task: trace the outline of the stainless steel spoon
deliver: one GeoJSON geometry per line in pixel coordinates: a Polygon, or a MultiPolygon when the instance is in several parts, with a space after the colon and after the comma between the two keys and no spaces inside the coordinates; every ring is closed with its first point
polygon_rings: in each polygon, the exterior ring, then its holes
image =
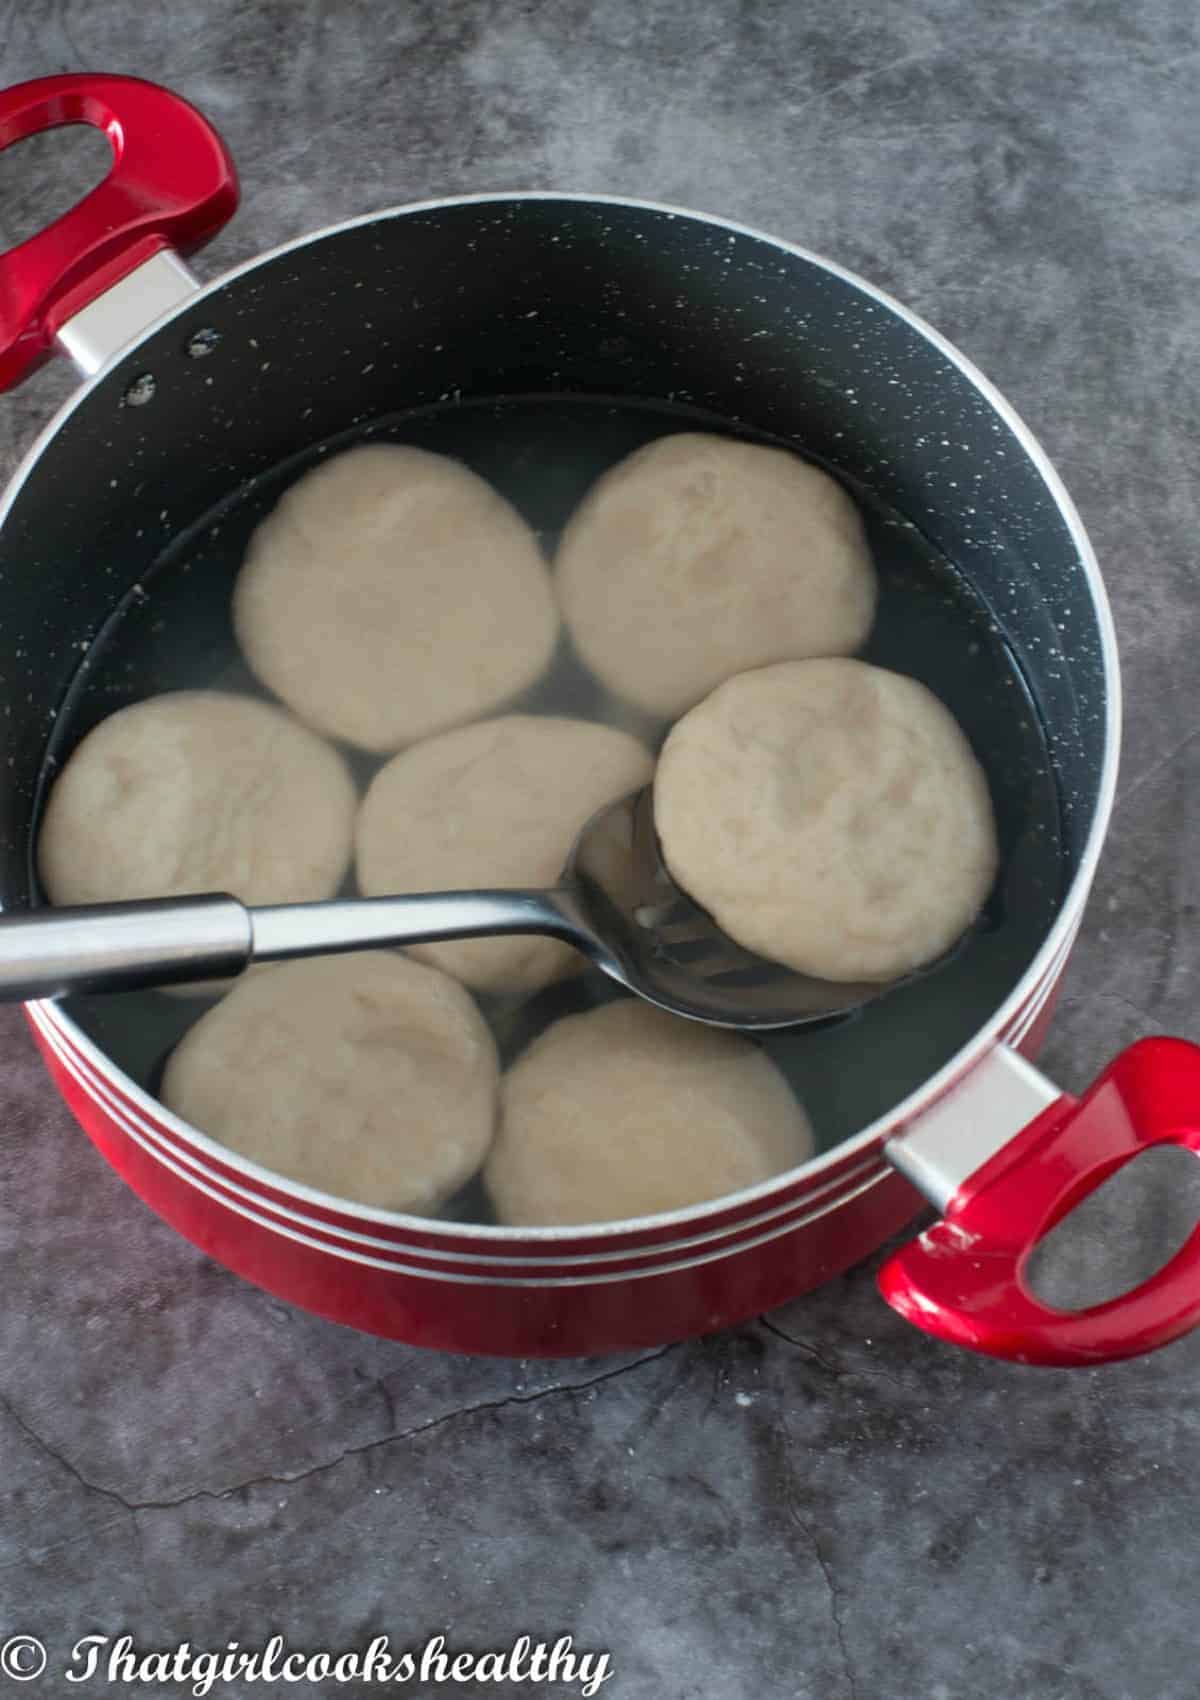
{"type": "Polygon", "coordinates": [[[111,992],[229,977],[256,963],[452,939],[513,934],[544,934],[566,941],[612,979],[665,1010],[710,1024],[743,1029],[768,1029],[819,1022],[845,1015],[890,989],[885,983],[844,984],[811,978],[745,951],[719,930],[710,916],[677,888],[663,864],[653,823],[651,786],[599,811],[581,830],[559,885],[551,890],[481,890],[338,900],[249,908],[231,896],[219,894],[64,908],[45,908],[0,918],[0,1001],[20,1001],[80,992],[111,992]]]}

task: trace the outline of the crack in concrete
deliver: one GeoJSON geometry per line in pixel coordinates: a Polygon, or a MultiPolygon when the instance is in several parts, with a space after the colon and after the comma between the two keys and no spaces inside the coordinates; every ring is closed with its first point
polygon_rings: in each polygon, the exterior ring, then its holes
{"type": "Polygon", "coordinates": [[[1064,1000],[1065,1004],[1075,1007],[1089,1008],[1095,1004],[1107,1004],[1124,1010],[1150,1029],[1157,1031],[1165,1024],[1163,1015],[1155,1016],[1124,994],[1108,989],[1102,989],[1076,995],[1064,1000]]]}
{"type": "Polygon", "coordinates": [[[791,1335],[763,1314],[758,1319],[761,1325],[769,1332],[783,1341],[805,1353],[810,1360],[821,1368],[834,1379],[841,1379],[847,1372],[844,1367],[824,1357],[818,1349],[809,1343],[791,1335]]]}
{"type": "Polygon", "coordinates": [[[387,1383],[386,1378],[381,1376],[375,1379],[375,1386],[384,1404],[387,1427],[391,1431],[396,1431],[398,1422],[398,1414],[394,1397],[387,1383]]]}
{"type": "Polygon", "coordinates": [[[561,1395],[573,1396],[617,1379],[661,1359],[678,1347],[672,1343],[623,1365],[577,1383],[559,1383],[529,1394],[513,1394],[446,1412],[405,1430],[400,1430],[345,1449],[336,1456],[291,1474],[262,1473],[219,1489],[199,1488],[174,1498],[155,1500],[129,1500],[117,1491],[87,1478],[74,1463],[50,1444],[13,1406],[7,1397],[0,1392],[0,1408],[30,1441],[62,1468],[87,1491],[121,1507],[132,1516],[144,1511],[176,1509],[201,1500],[219,1502],[255,1487],[269,1485],[289,1487],[334,1470],[350,1458],[361,1457],[397,1443],[413,1440],[464,1418],[483,1415],[561,1395]]]}
{"type": "Polygon", "coordinates": [[[857,1680],[847,1640],[841,1605],[842,1592],[836,1581],[831,1563],[824,1553],[814,1529],[802,1514],[796,1501],[795,1480],[788,1463],[791,1450],[790,1438],[785,1422],[781,1421],[773,1425],[778,1445],[781,1471],[784,1485],[783,1498],[789,1518],[802,1535],[811,1552],[822,1577],[829,1603],[829,1615],[841,1663],[849,1700],[858,1700],[857,1680]]]}
{"type": "Polygon", "coordinates": [[[836,1583],[831,1566],[824,1554],[814,1531],[797,1510],[792,1495],[788,1493],[789,1511],[793,1521],[807,1540],[823,1579],[829,1598],[830,1617],[838,1647],[850,1700],[858,1700],[857,1682],[847,1642],[841,1607],[841,1592],[836,1583]]]}
{"type": "Polygon", "coordinates": [[[849,90],[857,95],[878,79],[927,61],[933,56],[933,44],[926,44],[898,57],[888,59],[847,74],[824,89],[817,90],[785,113],[790,123],[812,110],[849,90]]]}
{"type": "Polygon", "coordinates": [[[92,1482],[67,1458],[59,1452],[35,1430],[15,1408],[4,1394],[0,1394],[0,1407],[19,1431],[69,1474],[86,1490],[103,1497],[110,1502],[122,1506],[127,1512],[135,1508],[120,1494],[92,1482]]]}
{"type": "Polygon", "coordinates": [[[1145,787],[1173,763],[1200,737],[1200,728],[1193,728],[1169,750],[1152,762],[1148,769],[1138,774],[1126,788],[1118,793],[1114,813],[1119,812],[1145,787]]]}
{"type": "Polygon", "coordinates": [[[827,1358],[813,1345],[790,1334],[763,1314],[758,1319],[761,1325],[784,1342],[805,1353],[811,1361],[822,1369],[833,1379],[840,1380],[850,1377],[860,1377],[864,1379],[882,1379],[902,1389],[904,1384],[898,1377],[883,1369],[869,1369],[837,1363],[827,1358]]]}
{"type": "Polygon", "coordinates": [[[33,1565],[43,1563],[52,1556],[73,1546],[87,1542],[94,1542],[117,1528],[127,1530],[133,1538],[137,1538],[136,1521],[127,1515],[124,1507],[118,1514],[95,1527],[85,1529],[42,1546],[32,1547],[0,1565],[0,1575],[17,1568],[28,1571],[33,1565]]]}

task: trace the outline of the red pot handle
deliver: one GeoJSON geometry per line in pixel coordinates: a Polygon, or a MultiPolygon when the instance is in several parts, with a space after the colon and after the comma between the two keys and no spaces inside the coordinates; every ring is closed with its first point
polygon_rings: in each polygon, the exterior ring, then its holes
{"type": "Polygon", "coordinates": [[[0,390],[13,386],[49,356],[59,329],[75,314],[154,254],[168,248],[187,254],[202,245],[226,223],[237,207],[238,189],[234,165],[218,133],[187,101],[152,83],[124,76],[80,73],[41,78],[0,90],[0,149],[36,133],[66,124],[89,123],[105,131],[115,159],[107,178],[53,224],[0,256],[0,390]]]}
{"type": "Polygon", "coordinates": [[[1026,1278],[1030,1254],[1046,1232],[1135,1155],[1154,1145],[1175,1144],[1200,1152],[1200,1047],[1177,1039],[1141,1040],[1116,1058],[1080,1101],[1061,1096],[957,1188],[941,1221],[890,1259],[879,1273],[879,1286],[889,1304],[919,1328],[949,1342],[1004,1359],[1044,1365],[1091,1365],[1141,1354],[1173,1341],[1200,1323],[1200,1226],[1167,1264],[1145,1283],[1107,1302],[1074,1313],[1055,1310],[1033,1295],[1026,1278]]]}

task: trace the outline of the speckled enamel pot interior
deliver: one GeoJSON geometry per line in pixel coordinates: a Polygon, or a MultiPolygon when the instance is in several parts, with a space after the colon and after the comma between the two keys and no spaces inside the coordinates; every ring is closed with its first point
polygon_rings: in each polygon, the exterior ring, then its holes
{"type": "MultiPolygon", "coordinates": [[[[801,447],[870,489],[914,524],[970,579],[1002,628],[1045,726],[1062,811],[1061,899],[1055,921],[946,1057],[933,1057],[920,1092],[901,1091],[893,1110],[906,1119],[1024,1010],[1044,1002],[1077,924],[1110,807],[1115,768],[1116,660],[1103,590],[1076,515],[1036,443],[998,396],[935,334],[876,290],[801,250],[721,221],[636,203],[552,196],[507,196],[440,202],[356,221],[280,250],[207,287],[91,381],[49,427],[13,484],[0,530],[6,763],[0,764],[0,900],[7,909],[29,904],[37,787],[48,736],[82,653],[121,597],[172,540],[232,492],[319,441],[351,433],[379,417],[451,399],[566,394],[668,400],[801,447]],[[146,372],[156,380],[150,404],[126,405],[130,383],[146,372]],[[206,359],[187,352],[200,330],[219,335],[206,359]]],[[[491,1271],[567,1256],[585,1273],[596,1232],[530,1232],[410,1221],[319,1198],[234,1160],[239,1189],[283,1198],[290,1220],[357,1222],[392,1245],[436,1244],[491,1271]]],[[[197,1231],[195,1212],[164,1203],[142,1156],[135,1165],[106,1150],[156,1208],[235,1267],[327,1315],[432,1344],[489,1349],[464,1321],[427,1328],[414,1311],[461,1308],[463,1291],[430,1277],[396,1312],[321,1295],[319,1275],[273,1277],[263,1258],[238,1258],[233,1230],[197,1231]]],[[[711,1236],[714,1262],[730,1221],[760,1219],[774,1201],[818,1191],[839,1165],[877,1149],[887,1123],[878,1119],[846,1145],[751,1193],[641,1227],[614,1225],[606,1244],[698,1245],[711,1236]]],[[[744,1283],[726,1303],[708,1276],[703,1309],[647,1305],[645,1281],[631,1283],[624,1307],[653,1319],[645,1326],[512,1330],[493,1350],[577,1350],[694,1331],[789,1292],[783,1264],[767,1286],[744,1283]]],[[[56,1007],[39,1006],[41,1037],[83,1059],[111,1102],[165,1127],[187,1173],[217,1172],[212,1144],[164,1113],[56,1007]]],[[[898,1223],[895,1208],[847,1235],[848,1262],[898,1223]]],[[[825,1248],[819,1261],[794,1259],[796,1292],[841,1261],[825,1248]]],[[[344,1266],[331,1274],[329,1291],[350,1291],[344,1266]]],[[[923,1035],[915,1029],[901,1038],[920,1055],[923,1035]]],[[[227,1207],[210,1197],[201,1210],[218,1217],[227,1207]]]]}

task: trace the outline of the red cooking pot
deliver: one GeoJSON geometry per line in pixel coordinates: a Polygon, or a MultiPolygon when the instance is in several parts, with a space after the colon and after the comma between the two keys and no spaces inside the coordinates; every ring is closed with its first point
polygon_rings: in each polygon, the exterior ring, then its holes
{"type": "MultiPolygon", "coordinates": [[[[70,740],[122,698],[86,706],[91,651],[136,621],[169,561],[217,549],[218,520],[269,506],[278,469],[368,433],[522,431],[528,402],[551,450],[582,407],[615,419],[631,407],[804,448],[956,567],[982,615],[979,643],[951,642],[931,611],[898,664],[928,679],[963,721],[990,769],[1005,869],[985,923],[951,962],[840,1026],[769,1041],[813,1109],[827,1147],[800,1169],[704,1206],[631,1221],[541,1231],[407,1217],[322,1195],[242,1159],[164,1109],[150,1092],[169,998],[33,1003],[28,1018],[55,1082],[101,1151],[150,1206],[213,1257],[284,1298],[358,1328],[440,1349],[525,1355],[594,1353],[698,1335],[783,1303],[864,1257],[931,1200],[943,1217],[883,1268],[885,1298],[922,1329],[975,1349],[1030,1363],[1092,1363],[1148,1350],[1184,1333],[1200,1315],[1200,1233],[1143,1287],[1085,1312],[1059,1313],[1033,1295],[1025,1275],[1031,1248],[1082,1197],[1148,1144],[1199,1142],[1200,1051],[1166,1038],[1133,1046],[1076,1102],[1031,1066],[1088,893],[1113,802],[1119,722],[1118,662],[1104,588],[1078,517],[1037,442],[987,382],[928,326],[872,286],[803,250],[729,222],[635,201],[538,194],[469,197],[386,211],[298,240],[201,288],[178,258],[217,231],[236,203],[235,172],[219,138],[188,104],[153,85],[122,77],[66,75],[0,93],[0,146],[56,124],[85,121],[107,132],[115,159],[108,179],[51,227],[0,259],[0,382],[10,386],[56,348],[70,355],[87,380],[25,457],[0,510],[6,762],[0,764],[0,902],[15,909],[37,900],[30,855],[42,790],[70,740]]],[[[215,569],[191,575],[220,593],[189,605],[186,652],[199,654],[226,613],[228,581],[215,569]]],[[[130,692],[154,689],[154,645],[130,692]]]]}

